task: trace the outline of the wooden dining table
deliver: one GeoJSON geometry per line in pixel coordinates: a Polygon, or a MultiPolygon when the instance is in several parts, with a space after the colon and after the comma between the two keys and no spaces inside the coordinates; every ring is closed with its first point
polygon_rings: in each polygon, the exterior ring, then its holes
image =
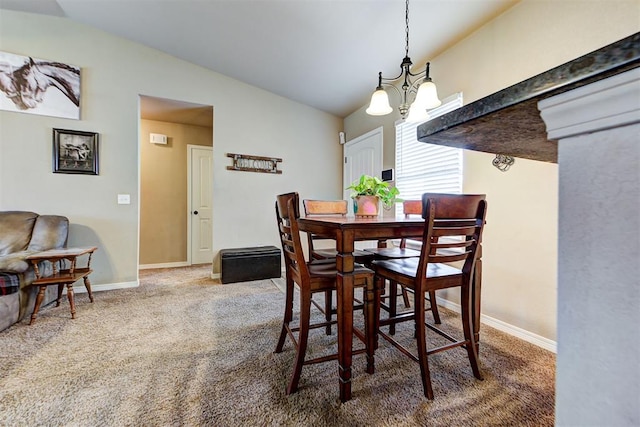
{"type": "MultiPolygon", "coordinates": [[[[353,273],[355,264],[353,252],[357,241],[395,239],[422,236],[425,221],[421,218],[411,218],[399,217],[393,218],[373,217],[335,216],[314,216],[312,217],[301,217],[298,222],[300,231],[317,234],[335,239],[337,254],[336,260],[338,273],[337,278],[337,317],[338,351],[338,366],[340,399],[343,403],[351,399],[352,357],[353,323],[354,277],[353,273]]],[[[477,260],[472,292],[473,326],[476,342],[479,342],[480,313],[481,261],[477,260]]]]}

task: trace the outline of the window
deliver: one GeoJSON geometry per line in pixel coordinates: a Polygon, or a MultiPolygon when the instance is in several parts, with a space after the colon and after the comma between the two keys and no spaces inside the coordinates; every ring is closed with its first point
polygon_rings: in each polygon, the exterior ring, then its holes
{"type": "MultiPolygon", "coordinates": [[[[417,140],[416,129],[420,123],[397,122],[396,127],[396,174],[395,185],[400,191],[400,197],[405,200],[419,200],[424,192],[453,193],[462,194],[462,180],[463,176],[462,149],[424,143],[417,140]]],[[[431,118],[439,116],[462,106],[462,93],[458,93],[445,99],[440,107],[429,111],[431,118]]],[[[402,205],[396,204],[397,214],[402,214],[402,205]]]]}

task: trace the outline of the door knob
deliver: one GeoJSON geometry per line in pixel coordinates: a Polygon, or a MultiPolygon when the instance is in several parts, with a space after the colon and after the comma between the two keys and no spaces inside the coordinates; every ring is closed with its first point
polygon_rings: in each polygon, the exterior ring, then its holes
{"type": "Polygon", "coordinates": [[[197,210],[193,212],[194,215],[198,215],[198,211],[197,210]]]}

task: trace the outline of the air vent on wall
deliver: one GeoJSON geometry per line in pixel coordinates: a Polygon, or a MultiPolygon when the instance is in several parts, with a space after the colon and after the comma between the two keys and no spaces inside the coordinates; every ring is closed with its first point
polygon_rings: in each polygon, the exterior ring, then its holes
{"type": "Polygon", "coordinates": [[[150,136],[150,142],[154,144],[167,144],[167,137],[166,135],[151,133],[150,136]]]}

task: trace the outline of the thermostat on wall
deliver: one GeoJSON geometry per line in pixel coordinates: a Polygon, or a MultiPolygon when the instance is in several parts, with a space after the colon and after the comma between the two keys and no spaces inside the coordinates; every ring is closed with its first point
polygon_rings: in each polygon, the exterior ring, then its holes
{"type": "Polygon", "coordinates": [[[150,136],[150,142],[156,144],[167,144],[167,137],[166,135],[151,133],[150,136]]]}
{"type": "Polygon", "coordinates": [[[386,169],[388,170],[383,170],[381,176],[383,181],[393,181],[393,169],[386,169]]]}

